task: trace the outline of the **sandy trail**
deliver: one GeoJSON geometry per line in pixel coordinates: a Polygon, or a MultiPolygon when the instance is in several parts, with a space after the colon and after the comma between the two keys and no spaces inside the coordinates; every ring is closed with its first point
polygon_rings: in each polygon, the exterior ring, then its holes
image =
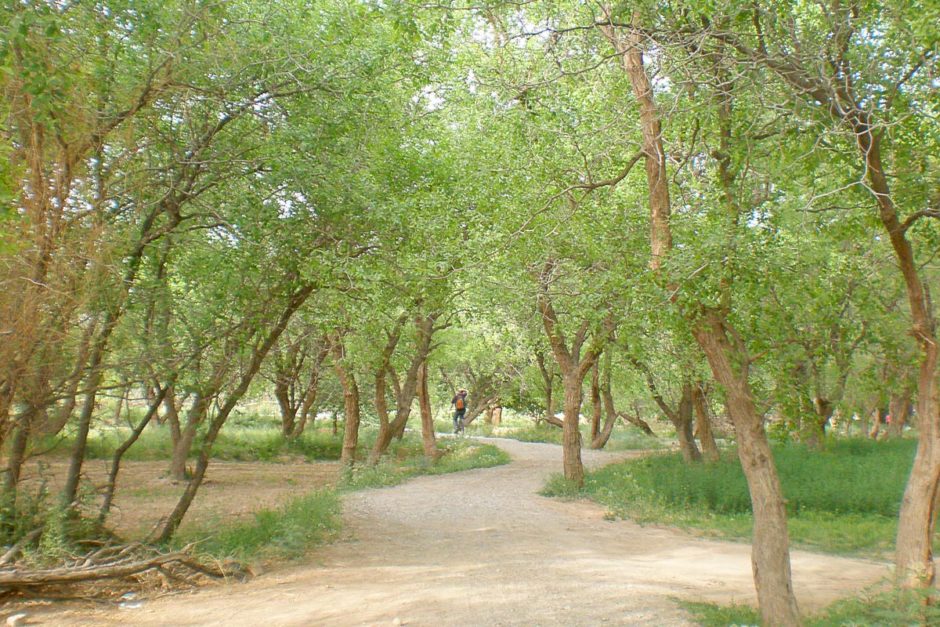
{"type": "MultiPolygon", "coordinates": [[[[674,530],[603,519],[604,509],[589,502],[559,502],[536,495],[548,475],[560,469],[561,452],[558,446],[493,440],[510,453],[514,462],[502,467],[416,479],[397,487],[358,492],[345,497],[344,514],[348,538],[315,552],[309,564],[264,575],[244,584],[223,585],[148,601],[139,609],[68,610],[33,618],[33,623],[62,624],[204,625],[649,625],[683,625],[692,624],[673,599],[750,602],[754,599],[748,545],[702,539],[674,530]]],[[[875,582],[887,575],[887,564],[794,551],[792,557],[795,587],[803,610],[813,610],[875,582]]],[[[626,456],[622,454],[584,451],[586,465],[595,466],[626,456]]]]}

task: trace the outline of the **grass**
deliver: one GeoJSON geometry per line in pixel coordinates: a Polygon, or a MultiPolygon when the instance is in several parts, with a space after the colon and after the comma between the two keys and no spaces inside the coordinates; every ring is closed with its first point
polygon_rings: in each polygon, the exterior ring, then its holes
{"type": "MultiPolygon", "coordinates": [[[[250,427],[236,427],[222,430],[213,446],[212,458],[229,461],[249,461],[272,462],[286,456],[301,457],[309,461],[326,460],[336,460],[340,458],[342,440],[328,431],[309,430],[297,438],[286,438],[276,428],[250,427]]],[[[143,433],[136,443],[126,452],[123,459],[129,461],[150,461],[169,460],[172,455],[172,444],[169,431],[166,427],[151,427],[143,433]]],[[[89,435],[86,453],[86,459],[110,459],[116,449],[128,437],[130,430],[124,428],[92,431],[89,435]]],[[[71,437],[59,437],[45,441],[35,446],[39,450],[47,450],[53,453],[67,453],[75,440],[71,437]]],[[[198,453],[200,442],[198,437],[191,450],[191,459],[198,453]]]]}
{"type": "MultiPolygon", "coordinates": [[[[864,440],[829,441],[825,451],[812,451],[796,444],[775,448],[775,459],[788,505],[791,539],[795,544],[835,553],[880,555],[893,547],[897,514],[906,479],[909,473],[916,443],[910,440],[875,442],[864,440]]],[[[678,454],[667,454],[611,465],[587,475],[583,490],[576,490],[557,477],[550,480],[542,493],[553,496],[587,496],[607,506],[614,516],[628,517],[643,522],[656,522],[700,530],[703,534],[729,538],[748,538],[752,528],[750,501],[745,480],[736,457],[728,453],[720,463],[705,465],[686,465],[678,454]]]]}
{"type": "Polygon", "coordinates": [[[264,509],[255,513],[253,521],[231,524],[216,524],[209,528],[194,529],[179,537],[174,543],[180,546],[197,540],[199,553],[219,560],[234,559],[243,563],[269,559],[288,560],[300,558],[311,548],[332,538],[340,529],[340,503],[337,493],[333,491],[318,491],[289,501],[277,509],[264,509]]]}
{"type": "Polygon", "coordinates": [[[760,625],[760,614],[751,606],[735,604],[729,605],[721,605],[709,603],[693,602],[679,600],[679,604],[690,613],[696,622],[703,627],[721,627],[755,625],[760,625]]]}
{"type": "Polygon", "coordinates": [[[443,454],[438,460],[431,462],[424,457],[420,439],[415,437],[406,437],[401,441],[392,443],[386,456],[375,466],[360,465],[355,467],[345,475],[341,483],[342,489],[351,490],[397,485],[410,478],[421,475],[443,474],[478,468],[484,468],[508,463],[510,456],[496,446],[463,439],[453,440],[439,446],[443,454]]]}
{"type": "MultiPolygon", "coordinates": [[[[940,625],[940,607],[925,603],[925,593],[920,591],[892,590],[855,598],[840,600],[819,613],[804,618],[807,627],[881,626],[896,625],[940,625]]],[[[680,601],[680,605],[690,613],[695,621],[704,627],[721,627],[751,625],[762,625],[757,609],[744,605],[723,605],[708,603],[680,601]]]]}
{"type": "MultiPolygon", "coordinates": [[[[470,434],[507,438],[525,442],[562,444],[562,429],[543,422],[536,424],[532,418],[526,417],[506,421],[496,428],[476,421],[467,429],[470,434]]],[[[627,427],[617,425],[604,449],[613,451],[620,450],[641,450],[666,448],[667,444],[657,436],[650,436],[632,425],[627,427]]],[[[590,442],[590,425],[583,422],[580,426],[582,439],[586,447],[590,442]]]]}

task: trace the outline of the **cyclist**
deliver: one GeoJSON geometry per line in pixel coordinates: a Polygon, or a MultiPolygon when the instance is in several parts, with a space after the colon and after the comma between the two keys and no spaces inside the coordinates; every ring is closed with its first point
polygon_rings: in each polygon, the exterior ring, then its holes
{"type": "Polygon", "coordinates": [[[467,389],[460,389],[454,396],[451,404],[454,409],[453,421],[454,425],[454,433],[457,434],[463,431],[464,427],[464,416],[466,411],[467,401],[467,389]]]}

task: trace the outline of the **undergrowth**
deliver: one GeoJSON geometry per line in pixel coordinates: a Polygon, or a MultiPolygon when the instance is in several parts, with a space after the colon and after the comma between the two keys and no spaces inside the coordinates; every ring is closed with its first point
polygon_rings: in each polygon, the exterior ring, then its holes
{"type": "Polygon", "coordinates": [[[211,526],[194,529],[178,536],[174,544],[181,546],[194,541],[198,542],[198,553],[218,560],[233,559],[243,563],[270,559],[292,560],[301,557],[311,548],[330,539],[340,529],[340,502],[336,492],[327,490],[313,493],[293,499],[276,509],[263,509],[255,513],[250,521],[227,524],[217,523],[211,526]]]}
{"type": "MultiPolygon", "coordinates": [[[[845,627],[912,625],[940,625],[940,606],[926,602],[926,591],[899,590],[895,589],[885,592],[865,594],[860,597],[837,601],[819,613],[805,617],[804,624],[808,627],[845,627]]],[[[680,605],[689,612],[694,620],[704,627],[724,627],[762,624],[759,613],[754,607],[734,604],[726,605],[696,602],[679,601],[680,605]]]]}
{"type": "MultiPolygon", "coordinates": [[[[790,536],[794,543],[836,553],[880,554],[892,548],[896,529],[896,517],[916,445],[912,440],[877,442],[862,440],[832,440],[823,451],[814,451],[798,445],[775,447],[775,460],[788,506],[790,536]]],[[[587,475],[583,490],[577,490],[557,477],[550,480],[543,493],[554,496],[587,496],[607,506],[613,515],[632,518],[641,522],[656,522],[697,529],[708,535],[736,538],[750,537],[752,521],[747,485],[734,452],[726,452],[719,463],[686,465],[679,454],[656,455],[609,466],[587,475]]]]}
{"type": "MultiPolygon", "coordinates": [[[[340,459],[343,438],[333,435],[328,431],[307,431],[297,438],[286,438],[276,429],[257,427],[235,427],[220,432],[213,446],[212,459],[232,461],[249,461],[272,462],[286,456],[298,456],[310,461],[340,459]]],[[[128,461],[150,461],[169,460],[172,455],[172,443],[168,428],[156,427],[145,431],[122,458],[128,461]]],[[[116,450],[131,432],[127,429],[109,429],[90,433],[86,450],[86,459],[110,459],[116,450]]],[[[63,454],[71,450],[74,440],[71,436],[45,440],[36,446],[37,450],[63,454]]],[[[191,459],[197,455],[202,440],[198,436],[191,450],[191,459]]]]}
{"type": "Polygon", "coordinates": [[[397,485],[410,478],[421,475],[443,474],[465,470],[490,467],[508,463],[510,456],[494,445],[462,439],[448,441],[439,445],[442,455],[433,462],[424,458],[420,439],[407,437],[399,442],[393,442],[386,456],[376,466],[359,465],[346,472],[341,482],[341,488],[351,490],[397,485]]]}

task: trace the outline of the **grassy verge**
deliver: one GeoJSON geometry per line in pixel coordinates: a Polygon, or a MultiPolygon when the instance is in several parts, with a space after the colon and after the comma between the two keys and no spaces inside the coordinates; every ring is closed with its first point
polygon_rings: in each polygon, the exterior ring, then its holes
{"type": "MultiPolygon", "coordinates": [[[[482,424],[478,425],[474,423],[468,430],[472,434],[506,438],[527,442],[562,444],[562,430],[557,427],[543,423],[535,424],[530,418],[528,420],[508,422],[498,427],[482,424]]],[[[626,427],[618,426],[613,432],[605,448],[607,450],[634,450],[661,449],[666,447],[667,443],[658,437],[648,435],[636,427],[630,426],[626,427]]],[[[583,443],[590,443],[590,426],[582,423],[581,427],[583,443]]]]}
{"type": "MultiPolygon", "coordinates": [[[[232,461],[250,461],[271,462],[285,456],[302,457],[309,461],[339,459],[342,445],[341,437],[334,436],[328,431],[308,431],[297,438],[285,438],[276,428],[238,427],[221,431],[213,447],[213,459],[232,461]]],[[[172,455],[172,445],[169,429],[160,427],[148,429],[125,454],[123,459],[129,461],[146,461],[169,460],[172,455]]],[[[90,433],[85,456],[89,459],[110,459],[116,450],[131,432],[127,429],[109,429],[90,433]]],[[[70,451],[74,441],[72,437],[60,437],[40,443],[36,448],[56,454],[70,451]]],[[[200,443],[198,438],[192,449],[193,457],[198,451],[200,443]]]]}
{"type": "Polygon", "coordinates": [[[327,541],[337,533],[340,527],[340,503],[337,493],[333,491],[320,491],[293,499],[276,509],[264,509],[255,513],[253,520],[239,523],[213,525],[212,531],[207,528],[192,530],[179,537],[175,543],[181,546],[194,541],[198,541],[198,552],[218,560],[233,559],[244,563],[268,559],[288,560],[300,558],[312,547],[327,541]]]}
{"type": "MultiPolygon", "coordinates": [[[[805,618],[806,627],[880,626],[895,625],[940,625],[940,607],[926,603],[922,592],[893,590],[876,594],[838,601],[819,613],[805,618]]],[[[704,627],[727,627],[733,625],[762,625],[757,609],[744,605],[723,605],[680,601],[681,605],[690,613],[695,621],[704,627]]]]}
{"type": "Polygon", "coordinates": [[[419,438],[407,438],[392,444],[386,457],[378,464],[374,466],[361,465],[354,468],[346,474],[341,483],[343,489],[352,490],[397,485],[410,478],[421,475],[443,474],[477,468],[484,468],[508,463],[510,457],[496,446],[463,439],[453,440],[439,446],[443,454],[437,461],[431,463],[424,457],[419,438]]]}
{"type": "MultiPolygon", "coordinates": [[[[791,539],[795,544],[834,553],[881,555],[893,547],[898,509],[916,445],[913,441],[874,442],[859,440],[831,441],[824,452],[812,451],[796,444],[775,449],[775,458],[788,505],[791,539]]],[[[586,496],[606,505],[613,516],[628,517],[641,522],[655,522],[698,530],[704,534],[729,538],[747,538],[751,535],[752,520],[746,483],[735,456],[727,453],[720,463],[708,465],[686,465],[678,454],[658,455],[609,466],[587,476],[583,490],[573,490],[560,478],[553,478],[544,490],[544,494],[558,496],[586,496]]]]}

